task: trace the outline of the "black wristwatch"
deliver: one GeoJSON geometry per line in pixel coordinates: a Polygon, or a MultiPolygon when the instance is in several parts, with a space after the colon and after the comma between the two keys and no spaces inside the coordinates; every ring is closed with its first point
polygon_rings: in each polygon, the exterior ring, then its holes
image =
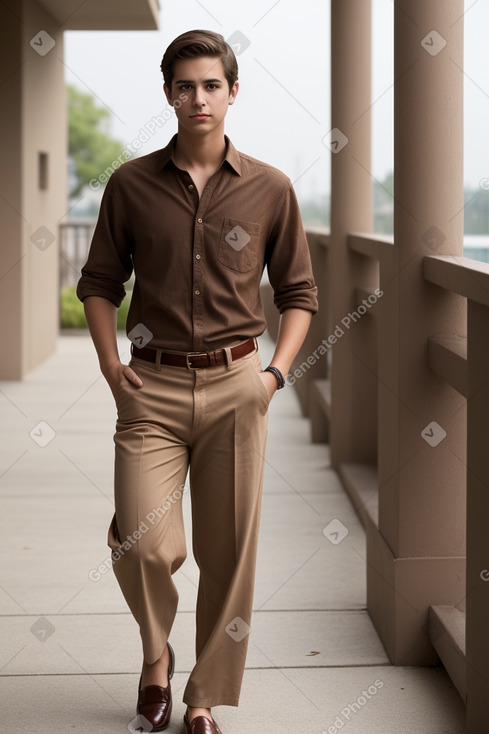
{"type": "Polygon", "coordinates": [[[277,368],[273,366],[268,366],[262,371],[267,372],[271,372],[275,377],[277,381],[277,389],[281,389],[284,388],[285,384],[285,380],[280,370],[277,368]]]}

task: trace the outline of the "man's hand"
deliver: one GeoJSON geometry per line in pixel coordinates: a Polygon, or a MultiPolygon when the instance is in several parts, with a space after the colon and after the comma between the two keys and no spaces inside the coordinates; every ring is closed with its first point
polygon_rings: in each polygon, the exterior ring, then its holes
{"type": "Polygon", "coordinates": [[[142,381],[130,366],[123,364],[118,360],[113,362],[103,369],[102,372],[110,388],[114,398],[115,399],[118,390],[121,385],[125,381],[131,382],[135,387],[139,388],[143,385],[142,381]]]}
{"type": "Polygon", "coordinates": [[[126,380],[139,389],[142,385],[142,381],[130,367],[121,363],[118,353],[116,325],[117,309],[115,305],[105,298],[97,296],[90,296],[84,299],[84,308],[91,335],[98,355],[101,371],[107,381],[113,395],[115,399],[119,388],[126,380]]]}
{"type": "Polygon", "coordinates": [[[276,378],[274,374],[270,372],[263,371],[258,375],[264,384],[268,394],[269,402],[270,402],[274,394],[278,387],[276,378]]]}

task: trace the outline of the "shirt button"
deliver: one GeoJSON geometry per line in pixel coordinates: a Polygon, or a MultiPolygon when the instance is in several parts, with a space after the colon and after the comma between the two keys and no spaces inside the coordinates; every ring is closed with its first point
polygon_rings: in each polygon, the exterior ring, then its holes
{"type": "Polygon", "coordinates": [[[198,218],[198,223],[202,223],[203,221],[203,219],[202,218],[198,218]]]}
{"type": "Polygon", "coordinates": [[[194,189],[194,185],[192,184],[191,183],[188,187],[188,188],[190,191],[194,189]]]}
{"type": "Polygon", "coordinates": [[[200,289],[199,291],[198,289],[194,291],[195,295],[198,295],[196,296],[200,295],[200,289]]]}
{"type": "Polygon", "coordinates": [[[196,254],[196,256],[195,256],[197,260],[200,260],[201,259],[201,255],[200,254],[196,254]]]}

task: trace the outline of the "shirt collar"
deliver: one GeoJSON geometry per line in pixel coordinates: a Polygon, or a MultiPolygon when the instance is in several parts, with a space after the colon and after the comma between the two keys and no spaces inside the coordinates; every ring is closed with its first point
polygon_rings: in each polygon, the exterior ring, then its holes
{"type": "MultiPolygon", "coordinates": [[[[227,145],[226,155],[224,160],[237,174],[241,176],[241,164],[240,155],[228,137],[225,135],[226,147],[227,145]]],[[[159,162],[158,170],[162,170],[171,162],[175,165],[173,158],[173,155],[177,138],[177,133],[172,138],[167,146],[161,150],[161,154],[159,162]]]]}
{"type": "Polygon", "coordinates": [[[240,156],[238,152],[230,140],[226,135],[225,139],[227,146],[227,150],[225,160],[233,169],[237,174],[241,176],[241,161],[240,156]]]}

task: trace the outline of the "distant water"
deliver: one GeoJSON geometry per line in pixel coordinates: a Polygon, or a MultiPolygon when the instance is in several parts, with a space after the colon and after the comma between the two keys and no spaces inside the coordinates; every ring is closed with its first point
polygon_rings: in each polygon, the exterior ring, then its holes
{"type": "Polygon", "coordinates": [[[464,256],[473,259],[484,262],[489,263],[489,235],[464,235],[464,256]]]}

